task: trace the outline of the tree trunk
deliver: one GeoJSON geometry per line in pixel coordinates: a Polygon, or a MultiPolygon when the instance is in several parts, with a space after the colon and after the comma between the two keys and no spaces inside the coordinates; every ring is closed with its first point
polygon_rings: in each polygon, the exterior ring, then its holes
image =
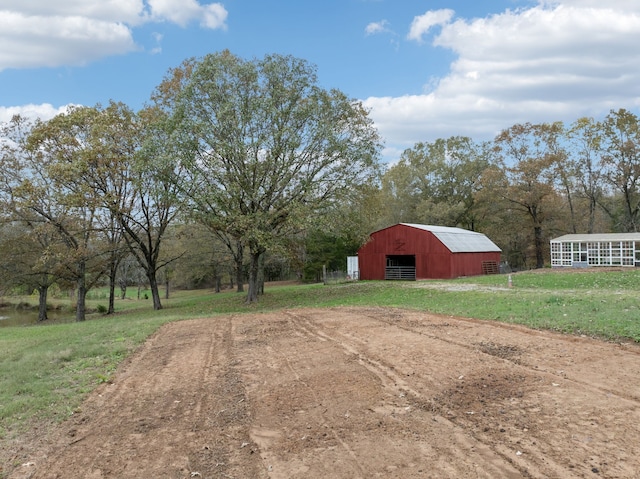
{"type": "Polygon", "coordinates": [[[259,263],[258,272],[258,294],[259,296],[264,295],[264,285],[265,281],[264,268],[264,254],[261,254],[259,260],[258,265],[259,263]]]}
{"type": "Polygon", "coordinates": [[[571,227],[573,235],[578,233],[575,209],[573,202],[573,196],[570,189],[569,185],[565,185],[565,192],[567,200],[569,207],[570,216],[571,220],[571,227]]]}
{"type": "Polygon", "coordinates": [[[542,226],[535,226],[534,229],[535,255],[536,253],[536,268],[544,268],[544,256],[542,236],[542,226]]]}
{"type": "Polygon", "coordinates": [[[244,292],[244,276],[243,259],[244,255],[242,242],[238,241],[236,244],[236,250],[234,256],[236,271],[236,276],[237,292],[244,292]]]}
{"type": "Polygon", "coordinates": [[[169,299],[170,289],[170,282],[168,278],[165,281],[165,299],[167,300],[169,299]]]}
{"type": "Polygon", "coordinates": [[[109,303],[108,307],[107,314],[113,314],[115,311],[115,290],[117,270],[118,266],[116,262],[112,260],[110,267],[109,276],[109,303]]]}
{"type": "Polygon", "coordinates": [[[83,262],[81,262],[78,269],[77,288],[76,318],[77,322],[85,321],[86,317],[86,275],[85,277],[86,269],[86,264],[83,262]]]}
{"type": "Polygon", "coordinates": [[[588,229],[587,233],[591,235],[594,231],[595,223],[595,211],[596,213],[597,204],[595,198],[591,197],[589,199],[589,214],[588,229]]]}
{"type": "Polygon", "coordinates": [[[634,232],[638,232],[636,221],[637,212],[637,208],[633,206],[632,193],[630,189],[624,186],[623,191],[624,195],[625,207],[628,218],[628,223],[629,224],[625,225],[626,231],[634,232]]]}
{"type": "Polygon", "coordinates": [[[47,312],[47,296],[49,285],[41,285],[37,287],[39,294],[39,307],[38,320],[39,322],[44,321],[48,319],[47,312]]]}
{"type": "Polygon", "coordinates": [[[151,291],[153,302],[153,306],[154,310],[158,310],[162,309],[159,292],[158,284],[155,270],[147,270],[147,277],[149,281],[149,284],[151,291]]]}
{"type": "Polygon", "coordinates": [[[250,258],[249,277],[248,284],[248,292],[246,302],[248,304],[254,303],[258,301],[259,287],[260,259],[263,253],[263,248],[259,248],[255,251],[250,251],[250,258]]]}

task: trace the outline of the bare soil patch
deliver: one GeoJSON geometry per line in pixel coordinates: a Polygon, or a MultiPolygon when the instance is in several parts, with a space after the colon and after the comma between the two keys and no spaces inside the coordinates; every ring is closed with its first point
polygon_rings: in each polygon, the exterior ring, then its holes
{"type": "Polygon", "coordinates": [[[309,478],[640,478],[640,348],[634,344],[615,344],[495,323],[383,308],[339,308],[320,310],[300,310],[168,323],[122,366],[112,382],[98,388],[75,415],[42,441],[15,443],[12,478],[309,478]]]}

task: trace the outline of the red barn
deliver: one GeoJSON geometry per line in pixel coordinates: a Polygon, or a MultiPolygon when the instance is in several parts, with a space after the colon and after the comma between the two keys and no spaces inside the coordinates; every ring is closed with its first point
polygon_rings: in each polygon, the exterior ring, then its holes
{"type": "Polygon", "coordinates": [[[365,280],[402,279],[447,279],[465,276],[471,276],[498,272],[501,250],[484,234],[458,228],[402,223],[372,233],[368,242],[358,250],[359,278],[365,280]]]}

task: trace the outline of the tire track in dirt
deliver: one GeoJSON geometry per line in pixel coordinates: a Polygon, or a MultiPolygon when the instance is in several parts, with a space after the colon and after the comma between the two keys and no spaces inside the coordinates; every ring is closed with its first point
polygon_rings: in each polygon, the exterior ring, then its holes
{"type": "MultiPolygon", "coordinates": [[[[330,431],[335,440],[340,443],[340,444],[350,457],[359,473],[355,478],[364,479],[366,476],[363,466],[354,452],[350,447],[338,434],[334,428],[331,428],[330,431]]],[[[316,401],[321,400],[312,386],[305,382],[298,373],[292,362],[285,352],[279,350],[278,354],[283,358],[296,381],[300,383],[309,390],[310,393],[316,401]]]]}
{"type": "MultiPolygon", "coordinates": [[[[525,364],[516,358],[517,354],[510,354],[510,345],[493,344],[492,342],[486,344],[469,342],[471,338],[467,337],[462,340],[448,338],[421,330],[414,326],[398,324],[400,322],[387,319],[379,315],[368,313],[368,317],[375,321],[381,321],[393,326],[436,340],[442,341],[470,351],[479,350],[487,354],[526,368],[537,374],[546,373],[558,379],[569,381],[589,389],[598,389],[601,393],[614,396],[640,404],[640,389],[626,390],[621,391],[619,382],[614,384],[610,382],[605,387],[598,384],[594,385],[593,381],[583,381],[568,377],[566,370],[556,370],[542,369],[525,364]]],[[[508,331],[514,331],[532,336],[532,343],[546,339],[553,334],[546,331],[539,331],[526,328],[522,326],[491,322],[491,326],[497,330],[504,329],[508,331]]],[[[636,349],[625,348],[621,345],[616,346],[623,348],[624,353],[634,356],[638,356],[638,366],[634,369],[635,373],[630,379],[637,377],[640,372],[640,350],[636,349]]],[[[475,327],[479,326],[481,320],[466,318],[450,318],[459,323],[467,323],[475,327]]],[[[589,338],[581,338],[569,336],[565,336],[561,339],[566,342],[593,341],[589,338]]],[[[610,357],[612,344],[605,343],[606,355],[610,357]]]]}
{"type": "MultiPolygon", "coordinates": [[[[279,387],[271,387],[266,380],[253,391],[249,387],[249,395],[253,398],[254,422],[251,434],[252,439],[259,447],[260,453],[270,478],[308,477],[309,468],[298,459],[292,461],[283,460],[283,448],[286,454],[296,450],[302,456],[307,445],[327,444],[334,462],[339,462],[341,470],[350,471],[345,475],[335,477],[350,477],[363,479],[368,477],[362,463],[341,432],[327,416],[334,416],[334,410],[327,414],[330,407],[326,397],[313,381],[306,378],[307,366],[291,354],[299,351],[298,342],[305,343],[318,339],[297,328],[288,329],[290,321],[279,318],[250,339],[243,339],[250,345],[251,353],[243,354],[245,366],[245,377],[254,381],[264,376],[250,373],[257,365],[270,371],[265,376],[284,383],[279,387]],[[280,348],[275,340],[263,344],[263,339],[274,330],[277,336],[285,337],[287,342],[294,341],[290,347],[280,348]],[[279,421],[264,423],[264,416],[279,416],[279,421]],[[272,406],[273,402],[283,404],[274,410],[262,407],[263,403],[272,406]],[[256,343],[260,343],[260,353],[256,354],[256,343]],[[291,407],[284,405],[284,401],[292,401],[291,407]],[[273,328],[274,322],[279,327],[273,328]]],[[[346,419],[350,415],[348,410],[341,416],[346,419]]],[[[313,462],[318,463],[318,457],[314,457],[313,462]]],[[[240,332],[241,337],[245,335],[245,330],[240,332]]]]}
{"type": "MultiPolygon", "coordinates": [[[[430,397],[417,393],[421,401],[427,399],[435,405],[434,410],[439,412],[453,423],[464,427],[474,439],[489,446],[506,461],[519,468],[524,477],[582,477],[579,469],[602,472],[604,468],[615,477],[636,477],[637,471],[623,463],[610,464],[605,456],[589,455],[589,447],[573,458],[559,457],[554,461],[555,452],[567,447],[558,437],[567,437],[573,442],[600,442],[609,443],[611,438],[604,428],[594,432],[594,417],[606,418],[601,424],[609,421],[624,428],[625,422],[639,420],[637,395],[630,393],[617,393],[610,388],[592,384],[585,380],[570,378],[565,374],[560,380],[557,376],[504,357],[494,351],[483,351],[482,342],[470,343],[470,335],[461,340],[436,334],[427,334],[413,327],[398,324],[397,317],[405,314],[394,310],[395,321],[390,321],[378,310],[375,315],[368,314],[369,319],[424,336],[430,340],[450,344],[476,357],[477,361],[486,363],[481,371],[461,376],[439,395],[430,397]],[[501,404],[508,398],[514,412],[505,414],[503,410],[488,410],[486,403],[479,406],[492,413],[490,422],[469,408],[474,403],[468,397],[476,395],[501,404]],[[558,416],[573,433],[569,436],[547,433],[542,427],[535,431],[535,422],[528,410],[533,410],[548,420],[558,416]],[[505,446],[505,441],[494,433],[491,422],[500,415],[510,430],[513,446],[527,450],[526,456],[518,450],[517,461],[513,459],[513,449],[505,446]],[[484,393],[483,388],[501,388],[503,397],[484,393]],[[502,378],[494,371],[492,380],[486,380],[487,369],[503,369],[502,378]],[[502,362],[506,369],[495,365],[502,362]],[[447,406],[455,411],[447,412],[447,406]],[[481,355],[488,356],[483,362],[481,355]],[[569,418],[578,424],[571,424],[569,418]],[[616,469],[622,475],[616,476],[616,469]],[[576,418],[576,409],[580,413],[576,418]]],[[[346,350],[353,351],[353,344],[365,345],[368,339],[356,338],[351,328],[344,331],[331,328],[331,334],[338,343],[346,344],[346,350]]],[[[634,445],[640,439],[637,429],[626,427],[628,439],[634,445]]],[[[611,457],[628,457],[617,444],[606,448],[611,450],[611,457]]],[[[326,321],[316,319],[311,327],[324,328],[319,334],[327,339],[326,321]]],[[[382,364],[379,360],[367,357],[367,363],[376,367],[382,364]]],[[[398,367],[386,364],[381,372],[389,376],[389,368],[395,371],[398,367]]],[[[634,351],[628,356],[637,361],[639,355],[634,351]]],[[[571,338],[561,337],[560,341],[576,342],[571,338]]],[[[486,326],[473,322],[476,328],[486,326]]],[[[588,346],[599,348],[599,343],[588,346]]],[[[460,320],[449,318],[453,323],[460,320]]],[[[507,432],[501,427],[497,431],[507,432]]],[[[312,320],[306,317],[310,326],[312,320]]]]}
{"type": "Polygon", "coordinates": [[[105,385],[93,394],[61,431],[55,444],[43,456],[31,458],[31,466],[19,468],[11,478],[129,478],[148,477],[169,478],[206,477],[260,477],[262,466],[259,460],[247,460],[248,450],[240,447],[249,440],[244,390],[233,365],[232,318],[220,321],[171,323],[165,326],[144,345],[121,369],[112,384],[105,385]]]}
{"type": "Polygon", "coordinates": [[[311,337],[317,337],[322,340],[331,341],[339,345],[345,352],[345,354],[352,355],[362,365],[366,367],[378,377],[385,389],[394,389],[398,395],[411,394],[416,397],[420,398],[420,393],[412,389],[408,383],[398,374],[393,371],[393,366],[386,364],[380,359],[376,360],[371,356],[364,356],[361,352],[361,347],[365,342],[355,337],[348,337],[340,332],[341,339],[331,335],[319,328],[310,317],[291,312],[285,313],[297,328],[299,328],[311,337]],[[355,342],[360,343],[356,346],[352,345],[355,342]]]}
{"type": "MultiPolygon", "coordinates": [[[[413,388],[401,373],[396,372],[396,367],[391,363],[379,358],[374,358],[370,352],[363,352],[362,346],[366,346],[366,340],[355,336],[334,330],[329,333],[309,316],[291,312],[287,314],[295,324],[309,334],[338,344],[347,354],[354,355],[360,364],[379,377],[384,389],[390,389],[401,398],[405,398],[410,405],[404,408],[416,407],[434,412],[433,421],[451,430],[444,433],[441,437],[447,437],[449,442],[445,448],[441,443],[436,448],[440,450],[443,457],[455,458],[462,463],[461,455],[469,451],[478,451],[480,456],[487,461],[482,464],[482,472],[490,477],[532,477],[525,468],[518,464],[511,458],[513,451],[492,448],[489,444],[476,443],[477,438],[468,436],[463,430],[452,421],[441,415],[430,398],[417,388],[413,388]],[[505,470],[504,466],[495,468],[491,466],[497,461],[495,456],[501,458],[504,463],[513,466],[513,471],[505,470]]],[[[379,318],[372,318],[377,321],[387,322],[379,318]]],[[[402,328],[414,334],[409,328],[402,328]]],[[[456,343],[452,341],[443,341],[452,344],[456,343]]],[[[439,340],[436,336],[430,339],[439,340]]],[[[392,328],[397,326],[389,324],[392,328]]]]}
{"type": "MultiPolygon", "coordinates": [[[[407,383],[390,368],[381,366],[371,367],[355,347],[346,348],[329,335],[322,335],[297,312],[284,314],[286,324],[279,318],[277,334],[287,348],[283,354],[274,353],[273,340],[265,349],[269,354],[261,354],[271,362],[275,357],[287,359],[270,363],[269,369],[278,371],[278,377],[283,377],[283,370],[287,370],[292,362],[298,365],[293,380],[282,385],[291,395],[287,398],[295,413],[281,417],[279,424],[260,424],[261,432],[270,439],[260,446],[265,460],[275,462],[274,471],[287,471],[279,475],[272,472],[269,477],[310,477],[305,474],[296,475],[295,463],[301,456],[305,457],[305,448],[299,441],[293,446],[285,440],[291,436],[301,438],[304,425],[299,423],[296,413],[303,414],[309,430],[333,430],[330,436],[338,435],[340,446],[349,453],[324,462],[338,462],[344,467],[345,461],[352,461],[355,455],[365,471],[364,477],[424,477],[434,473],[436,477],[524,477],[521,471],[466,435],[463,430],[432,413],[430,406],[419,400],[407,389],[407,383]],[[323,362],[314,366],[318,369],[325,371],[326,381],[313,377],[301,379],[302,374],[308,374],[308,361],[323,362]],[[358,381],[345,399],[341,400],[345,383],[358,381]],[[307,397],[300,398],[301,394],[293,383],[303,382],[307,397]],[[341,407],[348,410],[343,414],[324,414],[327,409],[335,411],[341,407]],[[333,398],[329,377],[338,383],[333,398]],[[346,435],[341,423],[345,418],[350,425],[346,435]],[[316,413],[319,397],[324,411],[316,413]],[[325,365],[319,355],[332,358],[325,365]],[[295,337],[300,344],[293,344],[290,337],[295,337]],[[295,460],[289,453],[293,450],[297,452],[295,460]]],[[[272,403],[277,401],[271,388],[265,394],[260,386],[249,392],[250,396],[259,395],[258,402],[272,403]]],[[[257,411],[255,418],[260,423],[261,417],[273,416],[273,410],[280,410],[283,406],[270,404],[268,413],[257,411]]],[[[360,477],[353,466],[350,473],[333,470],[329,477],[360,477]]],[[[333,446],[314,448],[315,454],[321,457],[331,451],[333,446]]],[[[259,334],[261,338],[265,338],[263,329],[259,334]]],[[[265,372],[265,376],[273,377],[272,373],[265,372]]],[[[304,463],[313,462],[307,458],[304,463]]]]}

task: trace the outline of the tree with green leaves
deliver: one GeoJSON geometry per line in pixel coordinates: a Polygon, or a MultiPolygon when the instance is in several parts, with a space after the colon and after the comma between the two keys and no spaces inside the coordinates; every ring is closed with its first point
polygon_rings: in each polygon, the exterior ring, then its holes
{"type": "Polygon", "coordinates": [[[541,152],[550,161],[551,176],[557,197],[562,203],[562,207],[557,208],[554,216],[560,219],[564,229],[576,234],[581,228],[580,224],[583,216],[577,206],[576,192],[577,188],[576,169],[575,165],[571,160],[566,141],[567,137],[567,130],[562,122],[537,124],[534,135],[536,141],[540,148],[541,152]],[[563,210],[567,214],[562,214],[563,210]]]}
{"type": "Polygon", "coordinates": [[[566,135],[569,141],[569,157],[567,161],[567,168],[573,172],[576,180],[577,194],[585,200],[587,213],[586,233],[590,234],[596,232],[597,212],[604,199],[603,168],[601,161],[602,124],[591,118],[584,117],[573,122],[567,131],[566,135]]]}
{"type": "Polygon", "coordinates": [[[222,290],[223,284],[234,285],[236,276],[235,267],[235,262],[228,248],[219,238],[216,234],[202,224],[195,222],[186,222],[174,226],[168,238],[169,250],[180,251],[186,251],[172,267],[172,277],[176,287],[189,289],[213,287],[217,293],[222,290]]]}
{"type": "Polygon", "coordinates": [[[382,176],[379,196],[382,197],[380,213],[380,220],[376,225],[376,229],[382,228],[399,223],[418,223],[417,209],[420,191],[416,190],[415,181],[415,172],[412,166],[403,155],[397,163],[387,169],[382,176]]]}
{"type": "Polygon", "coordinates": [[[619,195],[619,208],[608,208],[607,210],[612,219],[616,221],[616,229],[623,232],[632,231],[639,231],[640,224],[640,121],[636,115],[624,109],[616,111],[611,111],[602,123],[601,161],[604,171],[604,177],[613,191],[619,195]]]}
{"type": "Polygon", "coordinates": [[[157,107],[148,107],[135,114],[122,104],[112,104],[106,113],[120,116],[120,120],[109,121],[109,125],[117,130],[107,134],[117,134],[118,124],[130,125],[131,130],[121,141],[130,149],[124,154],[118,155],[118,144],[114,144],[113,158],[119,158],[118,181],[123,181],[127,188],[128,194],[123,196],[115,192],[114,199],[108,206],[117,219],[123,231],[124,238],[131,252],[145,272],[151,292],[154,309],[158,310],[162,308],[158,285],[157,273],[181,257],[184,251],[176,251],[170,255],[162,255],[163,241],[168,229],[181,215],[181,209],[178,197],[178,186],[174,180],[182,176],[180,163],[173,155],[173,148],[167,147],[170,132],[167,128],[167,119],[165,113],[157,107]]]}
{"type": "Polygon", "coordinates": [[[248,61],[224,51],[188,63],[180,79],[186,79],[176,103],[174,140],[181,144],[181,160],[188,174],[185,179],[189,188],[185,196],[200,220],[215,230],[223,232],[246,246],[250,262],[247,302],[257,302],[263,253],[311,226],[319,226],[325,219],[324,213],[350,193],[354,186],[371,181],[377,172],[377,162],[380,146],[378,135],[363,105],[337,90],[326,90],[318,87],[315,67],[303,60],[288,56],[274,55],[248,61]]]}
{"type": "Polygon", "coordinates": [[[382,181],[382,190],[389,217],[388,224],[403,222],[416,222],[467,228],[473,230],[477,229],[477,220],[475,212],[475,193],[478,188],[478,181],[481,174],[488,165],[489,149],[488,145],[476,143],[469,137],[451,137],[447,139],[438,139],[432,143],[421,142],[404,151],[398,163],[390,168],[384,175],[382,181]]]}
{"type": "Polygon", "coordinates": [[[11,121],[3,125],[0,129],[0,201],[0,269],[0,285],[3,290],[21,285],[29,290],[36,289],[39,294],[39,308],[38,321],[47,320],[47,303],[48,291],[58,278],[56,274],[61,268],[53,251],[59,246],[60,238],[50,224],[42,221],[39,215],[24,206],[16,192],[20,185],[32,159],[26,149],[27,138],[33,127],[33,123],[19,116],[14,116],[11,121]]]}
{"type": "MultiPolygon", "coordinates": [[[[552,126],[547,124],[517,124],[501,132],[494,141],[496,158],[490,167],[485,170],[482,179],[482,187],[478,196],[486,203],[502,203],[501,209],[510,212],[510,216],[519,215],[528,221],[533,233],[533,251],[536,268],[542,268],[544,264],[546,240],[544,233],[544,228],[557,210],[559,204],[554,184],[556,159],[547,139],[546,135],[552,126]]],[[[519,228],[520,219],[513,218],[512,228],[519,228]]]]}
{"type": "MultiPolygon", "coordinates": [[[[5,175],[5,190],[10,191],[12,210],[15,218],[39,231],[46,231],[47,236],[55,234],[58,240],[48,241],[43,252],[49,264],[53,263],[57,265],[55,276],[74,284],[77,292],[76,321],[84,321],[86,312],[85,301],[87,292],[104,276],[108,247],[96,226],[100,215],[100,209],[95,197],[78,181],[77,170],[70,167],[86,153],[86,140],[89,126],[85,115],[65,115],[56,117],[48,122],[36,121],[22,141],[14,142],[13,154],[3,155],[4,160],[11,159],[9,165],[11,176],[5,175]]],[[[20,124],[17,119],[13,125],[20,124]]]]}
{"type": "Polygon", "coordinates": [[[0,289],[5,291],[14,287],[23,287],[29,292],[35,289],[39,295],[38,321],[48,320],[47,309],[47,301],[49,288],[59,279],[57,273],[60,269],[57,259],[51,252],[55,247],[59,239],[56,233],[46,224],[40,222],[18,221],[14,219],[0,222],[0,283],[0,289]]]}
{"type": "Polygon", "coordinates": [[[69,142],[73,141],[73,122],[83,124],[83,135],[76,145],[80,152],[58,163],[57,172],[65,174],[77,189],[82,189],[85,203],[96,209],[95,226],[109,246],[109,277],[110,289],[109,312],[113,311],[118,265],[125,254],[130,253],[144,270],[150,287],[154,309],[162,309],[157,278],[158,271],[180,256],[171,257],[161,256],[161,245],[169,224],[177,217],[179,211],[174,182],[175,162],[162,150],[166,140],[162,113],[152,107],[137,114],[122,103],[111,102],[107,107],[78,107],[49,121],[40,136],[44,142],[52,143],[67,137],[69,142]]]}

